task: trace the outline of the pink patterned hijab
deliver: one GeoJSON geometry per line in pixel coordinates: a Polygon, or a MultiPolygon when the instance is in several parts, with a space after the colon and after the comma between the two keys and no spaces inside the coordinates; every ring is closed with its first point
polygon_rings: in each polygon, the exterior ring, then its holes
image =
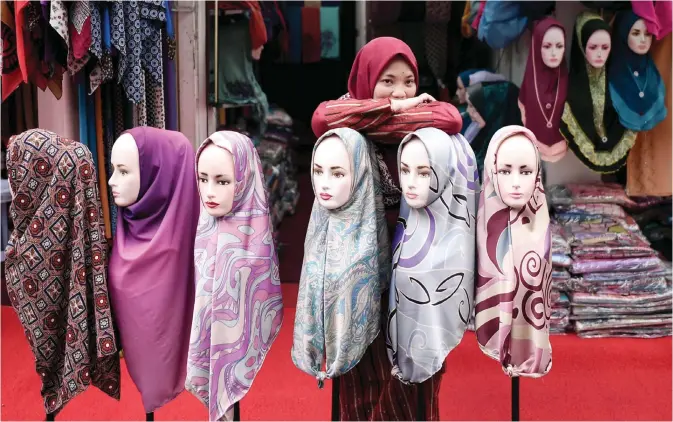
{"type": "Polygon", "coordinates": [[[261,162],[252,141],[238,132],[222,131],[213,134],[201,145],[196,155],[196,162],[206,146],[213,144],[233,154],[236,182],[232,212],[220,218],[211,217],[202,206],[195,244],[194,258],[196,270],[196,295],[187,368],[186,388],[208,407],[210,420],[231,420],[233,405],[242,399],[248,391],[281,327],[283,311],[278,265],[261,162]]]}
{"type": "Polygon", "coordinates": [[[549,337],[551,275],[552,271],[550,220],[544,191],[541,181],[540,158],[536,148],[538,166],[534,194],[522,210],[513,210],[503,203],[499,193],[496,166],[497,152],[504,141],[514,135],[523,135],[536,145],[536,139],[531,131],[521,126],[505,126],[495,133],[488,148],[484,165],[483,184],[477,216],[477,249],[478,275],[476,285],[476,317],[475,322],[477,339],[483,352],[494,359],[499,360],[506,374],[513,376],[541,377],[551,369],[551,348],[549,337]]]}

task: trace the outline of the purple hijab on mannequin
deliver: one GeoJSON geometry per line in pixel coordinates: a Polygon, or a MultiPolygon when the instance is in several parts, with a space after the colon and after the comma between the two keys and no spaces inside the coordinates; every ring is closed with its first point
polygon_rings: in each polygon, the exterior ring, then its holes
{"type": "Polygon", "coordinates": [[[140,175],[140,190],[137,202],[127,207],[119,209],[116,234],[109,264],[109,286],[114,316],[118,325],[128,371],[141,394],[145,412],[150,413],[169,402],[184,390],[191,321],[194,303],[195,279],[193,251],[200,206],[195,178],[194,149],[185,136],[178,132],[139,126],[126,132],[135,138],[139,153],[140,175]]]}

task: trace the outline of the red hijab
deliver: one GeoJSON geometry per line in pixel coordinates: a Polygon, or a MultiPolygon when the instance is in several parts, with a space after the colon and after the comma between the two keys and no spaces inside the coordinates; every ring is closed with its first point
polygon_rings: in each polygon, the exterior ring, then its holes
{"type": "Polygon", "coordinates": [[[557,161],[565,155],[567,149],[565,141],[559,130],[559,126],[565,103],[568,85],[568,69],[565,54],[560,64],[555,70],[546,66],[541,56],[542,41],[547,30],[553,27],[558,27],[565,33],[563,25],[554,18],[548,17],[537,22],[533,30],[531,46],[524,76],[519,95],[519,101],[525,108],[525,126],[533,132],[537,140],[537,145],[543,160],[552,162],[557,161]],[[546,123],[549,119],[551,127],[546,123]]]}
{"type": "Polygon", "coordinates": [[[351,98],[359,100],[368,99],[372,99],[375,86],[380,75],[393,58],[399,55],[406,60],[412,69],[417,84],[419,83],[418,74],[418,67],[416,59],[412,51],[408,45],[399,39],[392,37],[380,37],[374,39],[365,45],[358,53],[354,61],[350,74],[348,84],[348,90],[351,98]]]}

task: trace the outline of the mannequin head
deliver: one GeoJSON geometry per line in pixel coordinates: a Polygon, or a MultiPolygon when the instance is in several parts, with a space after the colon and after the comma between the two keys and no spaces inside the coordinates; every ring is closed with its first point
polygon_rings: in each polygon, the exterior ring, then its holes
{"type": "Polygon", "coordinates": [[[644,19],[638,19],[632,26],[628,36],[628,46],[633,52],[639,55],[644,55],[648,53],[652,44],[652,34],[648,31],[644,19]]]}
{"type": "Polygon", "coordinates": [[[313,158],[313,163],[312,176],[315,194],[320,205],[327,209],[331,210],[339,208],[345,204],[350,199],[352,186],[353,175],[353,171],[351,167],[351,161],[343,141],[339,137],[335,136],[329,136],[322,140],[315,150],[313,158]]]}
{"type": "Polygon", "coordinates": [[[480,128],[484,128],[486,125],[486,123],[484,119],[470,101],[469,96],[469,94],[467,94],[467,99],[468,105],[467,110],[468,114],[473,122],[477,123],[480,128]]]}
{"type": "Polygon", "coordinates": [[[373,94],[373,99],[381,99],[385,98],[400,99],[412,98],[416,95],[417,82],[412,68],[404,58],[399,56],[392,59],[378,77],[373,94]]]}
{"type": "Polygon", "coordinates": [[[138,199],[140,188],[140,176],[139,151],[135,140],[132,135],[128,133],[124,133],[114,143],[111,154],[111,163],[113,167],[113,173],[108,183],[112,191],[113,197],[116,205],[120,207],[127,207],[135,203],[138,199]]]}
{"type": "Polygon", "coordinates": [[[200,197],[207,213],[214,217],[221,217],[229,213],[232,209],[236,185],[235,180],[235,172],[233,155],[229,151],[210,142],[203,150],[198,158],[197,169],[200,197]]]}
{"type": "Polygon", "coordinates": [[[457,87],[456,94],[458,98],[460,104],[464,104],[467,102],[466,89],[460,76],[458,76],[457,79],[457,87]]]}
{"type": "Polygon", "coordinates": [[[531,198],[535,190],[538,167],[537,153],[533,144],[524,134],[515,134],[502,142],[496,153],[496,172],[497,184],[501,198],[504,204],[514,209],[520,209],[526,205],[531,198]]]}
{"type": "Polygon", "coordinates": [[[541,51],[541,57],[544,64],[550,68],[557,68],[561,63],[563,59],[565,51],[565,38],[564,31],[557,26],[552,26],[546,31],[542,40],[541,51]]]}
{"type": "Polygon", "coordinates": [[[594,32],[588,39],[585,50],[586,61],[594,68],[598,69],[603,67],[606,63],[611,50],[611,41],[610,34],[605,30],[601,29],[594,32]]]}
{"type": "Polygon", "coordinates": [[[400,182],[405,201],[412,208],[421,208],[427,206],[432,175],[432,171],[427,150],[419,138],[415,138],[404,145],[400,158],[400,182]]]}

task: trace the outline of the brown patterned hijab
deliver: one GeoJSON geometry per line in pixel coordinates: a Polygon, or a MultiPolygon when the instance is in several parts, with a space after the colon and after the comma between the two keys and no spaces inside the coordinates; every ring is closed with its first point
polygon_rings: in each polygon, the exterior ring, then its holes
{"type": "Polygon", "coordinates": [[[92,384],[115,399],[120,398],[120,368],[106,281],[107,251],[95,168],[90,151],[81,143],[66,139],[46,130],[32,129],[11,138],[8,150],[9,183],[14,197],[9,211],[15,227],[7,245],[6,267],[7,289],[12,304],[19,317],[35,357],[37,371],[43,383],[41,391],[46,413],[57,414],[65,404],[92,384]]]}

